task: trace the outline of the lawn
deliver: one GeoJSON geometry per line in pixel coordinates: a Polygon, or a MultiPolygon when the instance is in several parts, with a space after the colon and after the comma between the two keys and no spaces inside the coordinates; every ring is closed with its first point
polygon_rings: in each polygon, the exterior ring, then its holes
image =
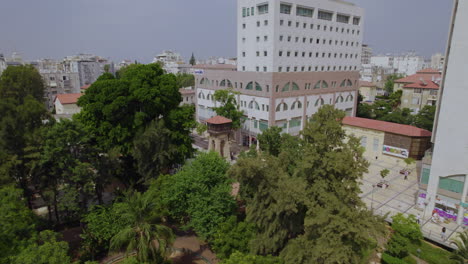
{"type": "Polygon", "coordinates": [[[433,245],[425,241],[421,241],[421,245],[410,244],[409,247],[409,252],[415,256],[418,256],[417,249],[421,249],[421,251],[420,258],[426,261],[431,264],[442,264],[440,263],[449,264],[453,264],[457,262],[455,262],[449,258],[451,254],[452,253],[448,251],[433,245]]]}

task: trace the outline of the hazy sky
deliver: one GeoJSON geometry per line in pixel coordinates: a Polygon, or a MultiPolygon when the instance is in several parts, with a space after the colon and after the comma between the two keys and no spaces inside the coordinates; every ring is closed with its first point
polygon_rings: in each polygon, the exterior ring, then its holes
{"type": "MultiPolygon", "coordinates": [[[[57,58],[80,53],[90,53],[110,58],[115,61],[126,59],[136,59],[142,62],[149,62],[156,54],[165,49],[177,50],[187,59],[193,51],[198,59],[213,56],[236,56],[236,0],[45,0],[0,0],[0,53],[10,56],[11,52],[17,50],[26,59],[57,58]]],[[[448,34],[448,27],[454,0],[350,0],[366,10],[364,37],[364,43],[370,44],[376,53],[403,52],[413,50],[425,56],[444,51],[448,34]]]]}

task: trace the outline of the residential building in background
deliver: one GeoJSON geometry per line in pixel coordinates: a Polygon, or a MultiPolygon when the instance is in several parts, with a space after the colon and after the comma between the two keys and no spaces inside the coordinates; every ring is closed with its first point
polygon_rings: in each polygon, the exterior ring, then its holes
{"type": "Polygon", "coordinates": [[[444,55],[440,53],[435,53],[437,54],[432,55],[431,60],[431,65],[430,67],[434,69],[442,70],[444,66],[445,62],[445,57],[444,55]]]}
{"type": "Polygon", "coordinates": [[[394,69],[394,73],[400,74],[406,76],[415,74],[418,71],[422,70],[426,64],[424,57],[418,56],[413,52],[409,53],[395,56],[390,54],[384,55],[378,55],[370,57],[370,65],[375,66],[385,69],[394,69]]]}
{"type": "Polygon", "coordinates": [[[392,67],[375,66],[372,64],[363,64],[360,73],[360,79],[363,81],[372,82],[380,88],[384,87],[386,81],[389,76],[395,74],[396,70],[392,67]]]}
{"type": "Polygon", "coordinates": [[[468,111],[466,100],[468,96],[468,66],[467,62],[468,34],[466,27],[468,23],[468,1],[456,1],[452,18],[445,65],[443,73],[443,79],[440,91],[439,102],[434,129],[434,134],[432,140],[434,144],[433,153],[428,153],[427,158],[433,157],[430,163],[426,162],[422,169],[420,201],[425,207],[426,215],[432,215],[434,209],[442,218],[455,220],[459,224],[468,224],[467,204],[466,199],[468,192],[468,124],[466,115],[468,111]]]}
{"type": "Polygon", "coordinates": [[[366,64],[370,64],[371,62],[372,52],[372,48],[367,45],[368,44],[363,44],[362,47],[361,64],[365,65],[366,64]]]}
{"type": "Polygon", "coordinates": [[[53,110],[56,94],[81,93],[81,87],[92,84],[94,82],[105,72],[107,66],[110,73],[114,72],[113,63],[104,58],[98,56],[85,54],[81,54],[74,56],[67,56],[61,61],[49,59],[43,59],[30,63],[35,66],[43,78],[46,89],[44,96],[48,109],[53,110]]]}
{"type": "Polygon", "coordinates": [[[438,97],[438,94],[442,76],[439,70],[430,69],[426,69],[416,72],[418,73],[396,80],[395,79],[394,91],[403,90],[402,94],[400,108],[408,108],[412,110],[414,114],[418,113],[425,105],[436,105],[438,97]]]}
{"type": "Polygon", "coordinates": [[[163,68],[167,73],[171,73],[175,74],[180,73],[190,73],[192,65],[185,63],[181,55],[172,51],[163,51],[162,53],[157,55],[153,60],[152,62],[154,63],[159,62],[163,64],[163,68]]]}
{"type": "Polygon", "coordinates": [[[2,75],[3,71],[7,68],[7,64],[6,60],[4,56],[5,55],[0,53],[0,76],[2,75]]]}
{"type": "Polygon", "coordinates": [[[426,130],[412,126],[370,119],[354,117],[345,117],[342,122],[343,127],[347,134],[351,134],[361,139],[361,145],[365,150],[364,155],[367,159],[383,161],[387,163],[397,165],[407,158],[412,158],[416,160],[420,160],[424,157],[425,151],[431,147],[430,141],[432,133],[426,130]]]}
{"type": "Polygon", "coordinates": [[[363,102],[374,102],[376,98],[376,96],[381,95],[383,95],[383,89],[377,87],[374,83],[366,81],[359,81],[359,92],[363,98],[363,102]]]}
{"type": "Polygon", "coordinates": [[[237,69],[226,69],[225,65],[220,68],[201,66],[194,66],[197,95],[197,120],[204,121],[215,115],[212,109],[216,104],[212,97],[216,90],[230,88],[239,93],[237,99],[240,109],[244,111],[242,139],[237,142],[247,145],[256,139],[257,134],[272,126],[279,126],[287,133],[298,135],[309,118],[324,104],[332,104],[337,108],[346,111],[347,115],[355,116],[359,74],[361,60],[364,10],[348,2],[329,0],[297,0],[285,2],[277,0],[238,0],[237,10],[238,26],[238,40],[237,69]]]}

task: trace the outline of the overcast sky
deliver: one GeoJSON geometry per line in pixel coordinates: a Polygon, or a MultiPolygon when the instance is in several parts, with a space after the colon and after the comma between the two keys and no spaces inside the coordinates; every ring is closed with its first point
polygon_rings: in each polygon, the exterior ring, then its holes
{"type": "MultiPolygon", "coordinates": [[[[0,0],[0,52],[8,56],[15,50],[21,53],[24,59],[54,58],[58,59],[70,55],[81,53],[90,53],[110,58],[115,61],[127,59],[149,62],[157,54],[163,50],[170,49],[178,51],[187,59],[193,51],[197,58],[206,58],[210,56],[219,56],[232,57],[236,56],[236,0],[45,0],[0,0]]],[[[372,46],[375,53],[397,53],[413,50],[424,56],[445,51],[453,0],[350,0],[354,3],[364,8],[366,12],[364,36],[364,42],[372,46]]]]}

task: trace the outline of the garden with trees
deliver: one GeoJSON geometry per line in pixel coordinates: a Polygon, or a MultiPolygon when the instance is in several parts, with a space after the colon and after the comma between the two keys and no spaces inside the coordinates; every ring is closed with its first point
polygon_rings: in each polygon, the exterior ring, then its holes
{"type": "MultiPolygon", "coordinates": [[[[56,121],[43,105],[44,85],[38,72],[31,66],[9,67],[0,78],[0,208],[0,263],[24,264],[112,263],[109,259],[119,255],[119,263],[184,263],[173,257],[177,249],[176,240],[185,234],[193,235],[217,257],[212,263],[235,264],[367,263],[385,249],[386,263],[395,263],[415,254],[411,245],[421,242],[420,229],[412,224],[413,218],[395,217],[391,233],[383,218],[374,215],[359,198],[359,182],[370,164],[364,159],[359,139],[346,135],[341,126],[345,113],[328,105],[323,106],[305,126],[300,138],[282,134],[279,128],[271,127],[258,137],[261,149],[242,153],[233,166],[214,152],[195,152],[190,134],[196,126],[193,106],[179,106],[181,99],[178,77],[164,72],[158,64],[134,64],[115,75],[104,73],[78,101],[81,111],[70,120],[56,121]],[[70,239],[70,230],[74,230],[77,239],[70,239]],[[233,191],[233,183],[240,186],[238,193],[233,191]]],[[[223,102],[216,111],[240,119],[232,91],[216,93],[216,99],[223,102]]],[[[466,262],[466,248],[460,247],[452,256],[466,262]]]]}

